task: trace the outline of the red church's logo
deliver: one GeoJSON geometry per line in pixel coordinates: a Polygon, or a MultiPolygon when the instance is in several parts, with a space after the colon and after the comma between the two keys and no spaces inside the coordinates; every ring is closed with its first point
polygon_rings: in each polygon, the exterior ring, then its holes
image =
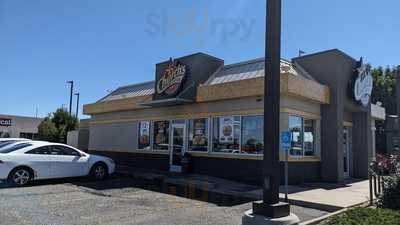
{"type": "Polygon", "coordinates": [[[179,91],[186,76],[187,70],[185,65],[176,60],[173,60],[171,58],[168,66],[165,70],[162,75],[159,79],[157,83],[156,90],[158,94],[174,95],[179,91]]]}

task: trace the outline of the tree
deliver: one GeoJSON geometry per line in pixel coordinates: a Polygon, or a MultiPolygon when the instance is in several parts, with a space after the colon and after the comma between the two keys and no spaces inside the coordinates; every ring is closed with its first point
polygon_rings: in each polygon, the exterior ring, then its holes
{"type": "Polygon", "coordinates": [[[76,129],[78,122],[76,117],[71,115],[63,108],[59,108],[53,113],[48,115],[41,123],[38,128],[39,138],[41,140],[56,142],[66,143],[67,137],[68,132],[76,129]]]}
{"type": "Polygon", "coordinates": [[[40,124],[38,127],[38,136],[40,140],[53,142],[57,142],[59,141],[58,136],[58,131],[54,124],[51,120],[50,117],[46,117],[40,124]]]}

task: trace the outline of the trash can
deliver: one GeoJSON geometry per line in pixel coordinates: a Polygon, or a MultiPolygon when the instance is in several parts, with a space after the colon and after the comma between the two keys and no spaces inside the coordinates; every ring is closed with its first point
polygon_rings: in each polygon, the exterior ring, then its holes
{"type": "Polygon", "coordinates": [[[190,173],[191,171],[191,155],[189,153],[185,153],[182,158],[181,165],[182,163],[182,173],[190,173]]]}

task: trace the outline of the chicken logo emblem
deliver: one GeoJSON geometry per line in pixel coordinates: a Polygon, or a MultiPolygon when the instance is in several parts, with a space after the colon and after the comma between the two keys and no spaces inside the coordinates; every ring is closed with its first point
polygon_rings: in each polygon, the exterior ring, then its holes
{"type": "Polygon", "coordinates": [[[352,83],[353,83],[353,96],[356,102],[357,102],[363,106],[366,107],[369,105],[373,88],[373,78],[371,73],[371,69],[365,64],[363,63],[363,59],[361,58],[359,62],[357,67],[354,72],[355,76],[352,83]]]}

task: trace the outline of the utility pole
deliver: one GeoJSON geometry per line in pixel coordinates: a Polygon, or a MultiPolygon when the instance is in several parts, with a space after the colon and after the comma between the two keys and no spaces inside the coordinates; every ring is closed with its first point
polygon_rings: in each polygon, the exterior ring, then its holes
{"type": "Polygon", "coordinates": [[[75,93],[75,94],[77,97],[76,112],[76,117],[78,120],[79,107],[80,93],[75,93]]]}
{"type": "Polygon", "coordinates": [[[251,225],[256,224],[260,225],[267,224],[297,224],[299,221],[298,217],[290,213],[290,206],[288,203],[280,202],[279,193],[280,179],[281,170],[279,153],[280,155],[280,74],[281,52],[281,20],[282,0],[267,0],[266,21],[265,59],[264,97],[264,134],[263,177],[263,201],[253,202],[253,209],[246,212],[242,219],[243,225],[251,225]]]}
{"type": "Polygon", "coordinates": [[[70,96],[69,111],[70,116],[72,112],[72,107],[73,95],[73,91],[74,81],[68,81],[66,82],[70,84],[70,96]]]}
{"type": "Polygon", "coordinates": [[[299,52],[298,56],[300,57],[305,54],[306,54],[306,52],[300,49],[299,52]]]}

